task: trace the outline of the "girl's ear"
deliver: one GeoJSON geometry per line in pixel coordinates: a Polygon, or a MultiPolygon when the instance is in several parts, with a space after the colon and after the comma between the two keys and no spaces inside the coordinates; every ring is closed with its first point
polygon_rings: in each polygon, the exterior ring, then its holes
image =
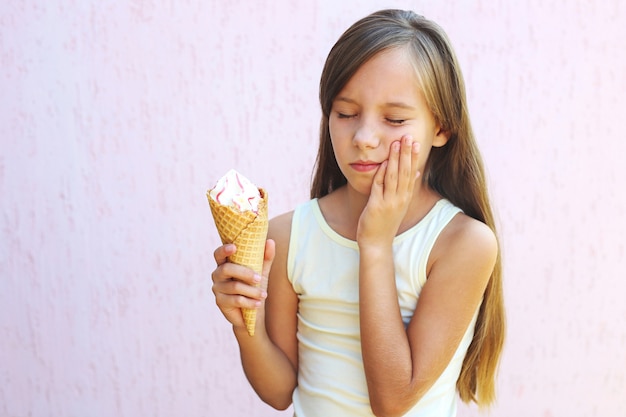
{"type": "Polygon", "coordinates": [[[434,147],[442,147],[446,144],[449,139],[451,135],[450,131],[446,130],[444,130],[440,127],[438,127],[438,130],[431,145],[434,147]]]}

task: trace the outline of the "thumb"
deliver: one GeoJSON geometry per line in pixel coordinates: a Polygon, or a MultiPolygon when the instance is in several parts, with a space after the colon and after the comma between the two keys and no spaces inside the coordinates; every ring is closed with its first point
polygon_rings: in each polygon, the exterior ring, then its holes
{"type": "Polygon", "coordinates": [[[269,274],[275,255],[275,242],[271,239],[266,239],[265,249],[263,267],[262,271],[263,279],[263,288],[266,289],[267,285],[267,278],[269,274]]]}
{"type": "Polygon", "coordinates": [[[375,174],[371,188],[370,195],[378,198],[382,200],[383,196],[384,188],[384,181],[388,162],[384,161],[380,166],[375,174]]]}

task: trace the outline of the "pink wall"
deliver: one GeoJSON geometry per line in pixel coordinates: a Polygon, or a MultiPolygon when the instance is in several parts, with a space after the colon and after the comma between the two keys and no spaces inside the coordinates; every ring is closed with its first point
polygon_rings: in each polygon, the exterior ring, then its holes
{"type": "MultiPolygon", "coordinates": [[[[509,333],[499,381],[500,397],[492,416],[617,416],[626,414],[626,204],[623,125],[626,114],[626,9],[621,1],[448,2],[351,0],[341,1],[132,1],[124,2],[3,0],[0,11],[0,416],[119,416],[236,416],[265,417],[281,415],[258,401],[243,377],[231,331],[214,304],[209,274],[213,267],[212,252],[218,241],[203,192],[229,167],[236,168],[270,190],[272,216],[306,199],[318,128],[317,84],[323,60],[333,42],[348,25],[368,12],[391,5],[414,9],[440,22],[449,32],[465,70],[472,116],[487,164],[501,229],[505,264],[509,333]]],[[[479,416],[474,407],[462,408],[461,416],[479,416]]]]}

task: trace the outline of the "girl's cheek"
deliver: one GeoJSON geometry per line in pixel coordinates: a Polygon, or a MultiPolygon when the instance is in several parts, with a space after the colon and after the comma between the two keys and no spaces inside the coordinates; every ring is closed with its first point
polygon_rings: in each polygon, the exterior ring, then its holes
{"type": "Polygon", "coordinates": [[[354,134],[353,130],[348,123],[338,123],[334,125],[336,126],[330,128],[331,134],[332,139],[351,139],[354,134]]]}

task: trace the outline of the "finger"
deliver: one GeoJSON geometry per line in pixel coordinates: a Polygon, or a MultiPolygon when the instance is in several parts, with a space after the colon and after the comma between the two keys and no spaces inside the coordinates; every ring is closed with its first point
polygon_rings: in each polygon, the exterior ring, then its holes
{"type": "Polygon", "coordinates": [[[231,301],[230,307],[242,307],[241,303],[248,305],[253,305],[263,300],[267,297],[267,293],[265,289],[236,280],[229,280],[225,281],[221,281],[214,284],[212,289],[216,297],[226,297],[222,299],[231,301]]]}
{"type": "Polygon", "coordinates": [[[225,262],[214,270],[212,274],[212,279],[214,283],[216,283],[224,281],[235,280],[251,285],[259,285],[262,279],[260,275],[256,274],[252,269],[245,266],[229,262],[225,262]]]}
{"type": "Polygon", "coordinates": [[[218,266],[223,264],[223,263],[227,262],[227,258],[232,255],[236,252],[236,248],[234,244],[226,244],[217,248],[214,252],[214,258],[218,266]]]}
{"type": "Polygon", "coordinates": [[[404,135],[401,140],[401,146],[399,158],[398,179],[398,191],[406,192],[412,190],[415,180],[415,174],[416,168],[413,163],[413,155],[412,150],[413,140],[411,135],[404,135]]]}
{"type": "Polygon", "coordinates": [[[384,191],[385,183],[386,172],[388,167],[388,161],[383,161],[375,174],[372,185],[370,193],[370,198],[375,198],[382,199],[384,191]]]}
{"type": "Polygon", "coordinates": [[[395,141],[391,144],[390,155],[389,153],[388,163],[384,180],[384,185],[385,191],[397,191],[398,181],[398,168],[400,155],[400,151],[401,145],[400,141],[395,141]]]}
{"type": "Polygon", "coordinates": [[[224,314],[232,314],[232,310],[239,310],[243,308],[246,309],[254,309],[258,308],[262,305],[262,301],[257,299],[251,298],[241,295],[235,294],[233,295],[221,292],[215,292],[216,303],[220,309],[224,314]]]}
{"type": "Polygon", "coordinates": [[[411,148],[411,153],[412,163],[411,178],[413,178],[415,183],[415,181],[421,175],[418,169],[419,153],[420,155],[421,144],[418,142],[413,142],[411,148]]]}

